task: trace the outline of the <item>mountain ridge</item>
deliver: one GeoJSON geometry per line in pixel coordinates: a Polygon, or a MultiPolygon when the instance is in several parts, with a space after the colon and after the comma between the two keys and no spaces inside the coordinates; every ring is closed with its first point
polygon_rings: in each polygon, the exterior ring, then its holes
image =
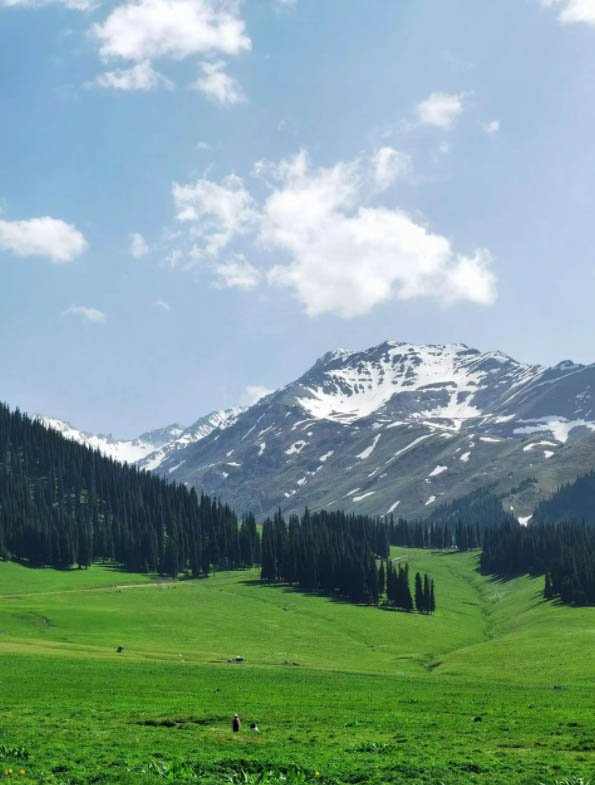
{"type": "Polygon", "coordinates": [[[595,408],[591,392],[595,387],[595,365],[580,365],[567,360],[550,367],[520,363],[501,351],[481,352],[462,343],[422,345],[387,340],[365,350],[340,349],[326,353],[300,376],[251,406],[213,412],[136,459],[137,465],[224,498],[239,511],[251,509],[264,516],[279,507],[285,511],[336,506],[372,514],[398,513],[415,518],[428,514],[434,504],[448,502],[488,483],[497,484],[504,504],[526,523],[541,498],[534,486],[531,497],[514,491],[525,478],[542,474],[550,493],[558,464],[565,481],[595,466],[595,450],[573,449],[595,431],[595,408]]]}

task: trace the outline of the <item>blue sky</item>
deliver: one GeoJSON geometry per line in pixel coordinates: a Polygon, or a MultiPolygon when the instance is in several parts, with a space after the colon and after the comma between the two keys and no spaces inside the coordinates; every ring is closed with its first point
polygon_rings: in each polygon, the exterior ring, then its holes
{"type": "Polygon", "coordinates": [[[299,376],[322,352],[339,347],[363,348],[389,338],[422,343],[463,342],[484,350],[498,348],[525,362],[595,361],[595,223],[593,216],[595,157],[595,0],[324,0],[137,0],[130,2],[0,0],[0,327],[3,379],[1,398],[24,409],[67,419],[82,428],[128,436],[175,421],[187,424],[213,409],[249,401],[257,388],[275,388],[299,376]]]}

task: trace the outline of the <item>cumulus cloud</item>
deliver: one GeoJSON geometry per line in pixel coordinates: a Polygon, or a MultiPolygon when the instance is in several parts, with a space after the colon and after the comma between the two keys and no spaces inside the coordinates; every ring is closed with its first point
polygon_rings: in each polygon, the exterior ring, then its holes
{"type": "Polygon", "coordinates": [[[261,280],[261,273],[255,266],[248,262],[243,255],[239,254],[231,261],[222,263],[215,265],[215,272],[217,276],[215,283],[216,288],[237,288],[248,290],[255,288],[261,280]]]}
{"type": "Polygon", "coordinates": [[[202,93],[215,102],[224,105],[232,105],[246,100],[238,81],[224,70],[226,64],[222,61],[216,62],[204,62],[200,65],[201,73],[193,84],[193,88],[202,93]]]}
{"type": "Polygon", "coordinates": [[[416,112],[417,120],[420,125],[425,125],[442,129],[447,130],[451,129],[464,110],[464,102],[465,94],[461,93],[451,94],[439,92],[434,92],[416,106],[416,112]]]}
{"type": "Polygon", "coordinates": [[[20,221],[10,221],[0,220],[0,251],[5,251],[20,257],[35,256],[48,257],[53,263],[64,263],[71,262],[85,251],[87,247],[87,243],[83,235],[76,227],[61,220],[46,216],[20,221]]]}
{"type": "Polygon", "coordinates": [[[62,316],[70,316],[79,318],[83,322],[95,324],[101,324],[105,322],[107,318],[105,313],[97,309],[79,305],[72,305],[62,312],[62,316]]]}
{"type": "Polygon", "coordinates": [[[330,312],[348,318],[368,313],[373,308],[392,299],[433,298],[445,304],[466,301],[489,306],[496,298],[496,281],[489,252],[482,248],[465,255],[454,250],[449,240],[399,208],[374,205],[379,185],[394,178],[394,167],[387,166],[386,178],[378,176],[378,161],[393,159],[388,153],[347,161],[340,161],[329,167],[313,167],[307,153],[302,151],[277,163],[259,162],[253,172],[267,184],[268,194],[258,202],[234,174],[219,184],[203,179],[193,186],[173,186],[178,220],[189,224],[193,239],[200,238],[202,258],[209,253],[215,261],[219,284],[252,288],[264,277],[262,273],[241,255],[231,262],[217,263],[218,255],[234,241],[247,234],[256,252],[267,251],[278,260],[263,274],[269,284],[289,288],[310,317],[330,312]]]}
{"type": "Polygon", "coordinates": [[[125,91],[143,91],[148,92],[163,87],[167,89],[173,89],[173,83],[163,75],[155,70],[149,61],[144,61],[126,69],[118,69],[102,73],[98,76],[93,84],[106,88],[118,89],[125,91]]]}
{"type": "Polygon", "coordinates": [[[558,19],[563,23],[583,23],[595,25],[595,0],[540,0],[542,6],[547,7],[555,7],[559,9],[558,19]]]}
{"type": "Polygon", "coordinates": [[[93,26],[93,33],[100,43],[100,53],[103,58],[119,58],[138,62],[166,57],[180,60],[193,55],[217,54],[234,55],[250,49],[251,42],[245,31],[245,24],[239,16],[239,3],[235,0],[139,0],[115,7],[103,23],[93,26]]]}
{"type": "Polygon", "coordinates": [[[149,253],[149,247],[141,234],[137,233],[131,233],[130,236],[129,253],[134,259],[139,259],[145,256],[149,253]]]}
{"type": "Polygon", "coordinates": [[[197,253],[215,255],[237,235],[247,233],[257,219],[256,202],[244,186],[243,181],[235,175],[228,175],[220,184],[206,179],[199,179],[193,184],[185,185],[173,184],[172,190],[177,220],[188,225],[192,237],[200,243],[197,253]]]}
{"type": "MultiPolygon", "coordinates": [[[[241,0],[135,0],[116,6],[103,22],[94,24],[90,32],[98,43],[100,55],[104,61],[123,60],[133,64],[127,68],[105,72],[95,80],[100,86],[126,90],[153,90],[160,87],[173,88],[171,81],[155,70],[152,64],[157,59],[182,60],[189,57],[229,57],[251,50],[251,41],[245,30],[245,24],[240,15],[241,0]]],[[[194,86],[216,102],[231,104],[242,100],[241,88],[235,79],[226,73],[222,61],[206,62],[201,65],[202,72],[194,86]]],[[[90,0],[74,0],[85,3],[90,0]]]]}
{"type": "Polygon", "coordinates": [[[261,385],[248,385],[246,388],[243,398],[247,405],[254,405],[260,400],[275,391],[274,390],[261,385]]]}

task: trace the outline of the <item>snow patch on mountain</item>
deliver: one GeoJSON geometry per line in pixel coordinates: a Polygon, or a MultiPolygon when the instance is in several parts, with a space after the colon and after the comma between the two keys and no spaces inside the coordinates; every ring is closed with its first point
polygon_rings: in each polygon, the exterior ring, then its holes
{"type": "Polygon", "coordinates": [[[374,439],[371,445],[355,457],[359,458],[361,460],[366,460],[371,456],[375,449],[381,437],[381,434],[378,434],[374,439]]]}
{"type": "Polygon", "coordinates": [[[563,444],[567,443],[570,433],[577,428],[585,428],[595,432],[595,422],[590,421],[586,421],[582,419],[569,420],[555,416],[548,416],[522,421],[522,422],[530,423],[514,429],[514,433],[521,435],[543,432],[550,432],[557,441],[563,444]]]}
{"type": "Polygon", "coordinates": [[[435,477],[440,475],[448,470],[448,466],[442,465],[437,465],[431,473],[430,471],[429,477],[435,477]]]}
{"type": "Polygon", "coordinates": [[[375,491],[370,491],[363,494],[357,496],[353,496],[353,501],[357,503],[375,494],[375,491]]]}

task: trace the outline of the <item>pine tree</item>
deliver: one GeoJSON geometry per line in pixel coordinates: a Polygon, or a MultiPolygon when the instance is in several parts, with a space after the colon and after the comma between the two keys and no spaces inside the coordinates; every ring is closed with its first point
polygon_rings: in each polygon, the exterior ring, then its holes
{"type": "Polygon", "coordinates": [[[415,607],[419,613],[425,613],[427,610],[427,606],[423,588],[421,575],[418,571],[415,576],[415,607]]]}
{"type": "Polygon", "coordinates": [[[431,611],[431,593],[429,576],[426,574],[424,574],[423,583],[423,601],[424,613],[429,614],[431,611]]]}
{"type": "Polygon", "coordinates": [[[384,596],[386,589],[386,577],[384,563],[385,562],[381,561],[378,570],[378,586],[379,596],[384,596]]]}
{"type": "Polygon", "coordinates": [[[551,582],[551,578],[549,572],[546,572],[545,576],[544,599],[551,599],[553,595],[552,585],[551,582]]]}

